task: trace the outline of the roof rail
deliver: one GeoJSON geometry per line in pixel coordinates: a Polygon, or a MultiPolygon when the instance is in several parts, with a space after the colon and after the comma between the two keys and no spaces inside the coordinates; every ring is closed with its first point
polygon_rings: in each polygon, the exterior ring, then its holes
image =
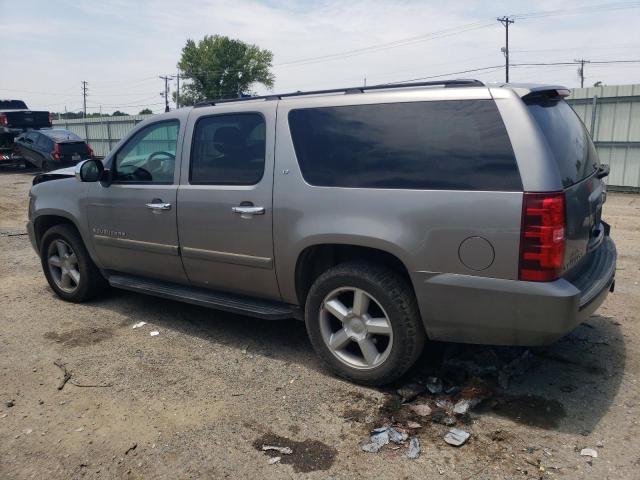
{"type": "Polygon", "coordinates": [[[299,91],[282,94],[274,94],[259,96],[244,97],[227,99],[207,100],[195,104],[195,107],[213,106],[219,104],[256,100],[263,100],[267,101],[300,96],[329,94],[340,93],[346,94],[363,93],[367,91],[378,90],[438,86],[447,87],[468,87],[485,86],[483,82],[473,79],[453,79],[451,80],[407,83],[383,84],[368,86],[341,88],[324,90],[306,91],[307,92],[299,91]]]}

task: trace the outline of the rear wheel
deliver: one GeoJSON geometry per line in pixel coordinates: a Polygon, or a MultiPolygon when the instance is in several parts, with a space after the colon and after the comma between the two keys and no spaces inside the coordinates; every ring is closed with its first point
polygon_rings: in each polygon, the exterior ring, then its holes
{"type": "Polygon", "coordinates": [[[422,351],[426,337],[411,287],[402,277],[391,270],[371,264],[351,262],[333,267],[318,278],[311,288],[306,302],[305,315],[308,334],[316,351],[334,372],[352,381],[367,385],[383,385],[397,380],[413,365],[422,351]]]}
{"type": "Polygon", "coordinates": [[[58,296],[66,300],[74,302],[82,302],[95,297],[107,288],[107,284],[102,275],[91,259],[77,231],[69,225],[58,225],[47,230],[43,237],[40,250],[42,267],[49,284],[58,296]]]}

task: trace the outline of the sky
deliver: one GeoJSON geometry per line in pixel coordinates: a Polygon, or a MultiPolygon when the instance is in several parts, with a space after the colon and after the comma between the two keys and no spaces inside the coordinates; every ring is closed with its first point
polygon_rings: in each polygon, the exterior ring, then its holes
{"type": "MultiPolygon", "coordinates": [[[[197,40],[208,34],[226,35],[273,51],[273,69],[276,79],[273,93],[387,83],[436,76],[440,78],[476,78],[483,81],[504,81],[504,28],[495,17],[515,14],[515,23],[509,28],[511,64],[565,62],[580,58],[596,61],[639,60],[635,63],[585,65],[585,87],[600,81],[607,85],[640,83],[640,2],[615,2],[602,0],[528,1],[474,1],[388,0],[384,1],[342,0],[25,0],[0,0],[0,98],[23,99],[33,109],[79,111],[82,106],[81,81],[88,81],[88,112],[121,110],[133,114],[148,106],[155,112],[163,111],[163,81],[158,76],[177,73],[176,65],[187,38],[197,40]]],[[[574,88],[580,86],[576,65],[515,66],[510,69],[510,81],[560,84],[574,88]]],[[[262,86],[254,86],[255,93],[268,93],[262,86]]]]}

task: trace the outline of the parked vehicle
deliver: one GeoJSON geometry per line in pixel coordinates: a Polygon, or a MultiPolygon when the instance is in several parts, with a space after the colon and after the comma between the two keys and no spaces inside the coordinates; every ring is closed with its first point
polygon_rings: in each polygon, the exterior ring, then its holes
{"type": "Polygon", "coordinates": [[[26,164],[36,167],[44,171],[76,165],[79,161],[93,158],[93,152],[90,146],[80,137],[72,132],[62,129],[48,129],[36,131],[28,131],[15,138],[15,148],[16,154],[23,158],[26,164]]]}
{"type": "Polygon", "coordinates": [[[5,163],[13,162],[14,144],[15,137],[28,130],[34,130],[51,127],[52,123],[51,113],[44,111],[31,111],[23,101],[19,100],[4,100],[0,99],[0,162],[5,163]]]}
{"type": "Polygon", "coordinates": [[[602,303],[614,284],[616,248],[601,217],[607,168],[600,165],[592,141],[579,119],[562,98],[570,92],[563,87],[524,85],[485,85],[477,81],[455,80],[442,82],[313,92],[206,103],[156,116],[140,124],[101,162],[95,160],[37,177],[31,190],[28,230],[51,288],[63,299],[80,303],[102,293],[106,285],[267,319],[294,317],[304,319],[314,349],[335,372],[351,380],[372,386],[397,380],[418,359],[426,339],[502,345],[542,345],[555,341],[587,318],[602,303]]]}

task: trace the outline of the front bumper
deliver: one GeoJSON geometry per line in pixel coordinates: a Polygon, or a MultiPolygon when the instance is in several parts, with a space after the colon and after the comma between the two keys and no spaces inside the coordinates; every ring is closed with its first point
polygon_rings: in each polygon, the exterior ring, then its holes
{"type": "Polygon", "coordinates": [[[588,265],[577,278],[570,280],[562,278],[552,282],[529,282],[451,274],[414,274],[413,282],[426,331],[430,339],[464,343],[529,346],[550,344],[566,334],[589,317],[603,302],[614,284],[617,252],[613,241],[608,235],[598,249],[594,251],[588,265]]]}

